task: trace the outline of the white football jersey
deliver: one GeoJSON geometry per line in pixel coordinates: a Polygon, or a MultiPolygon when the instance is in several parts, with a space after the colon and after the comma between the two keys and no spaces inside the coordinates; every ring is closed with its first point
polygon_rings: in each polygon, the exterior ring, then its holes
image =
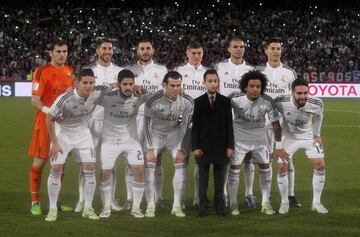
{"type": "Polygon", "coordinates": [[[143,95],[139,97],[133,96],[127,99],[122,98],[119,88],[105,95],[101,103],[104,108],[104,117],[102,135],[102,139],[105,141],[113,141],[119,139],[124,140],[130,138],[138,140],[137,133],[136,122],[136,118],[140,105],[146,101],[150,94],[148,93],[143,95]]]}
{"type": "Polygon", "coordinates": [[[145,126],[144,124],[146,147],[148,148],[153,146],[151,131],[163,133],[173,132],[175,130],[179,130],[178,138],[182,148],[185,148],[184,137],[185,139],[188,132],[192,114],[193,110],[193,100],[190,96],[186,95],[180,96],[174,101],[168,98],[165,94],[163,90],[155,92],[146,102],[145,107],[145,126]]]}
{"type": "Polygon", "coordinates": [[[279,97],[274,100],[275,104],[282,116],[281,124],[282,130],[284,135],[293,139],[298,140],[296,139],[302,140],[313,139],[314,135],[320,136],[320,130],[323,118],[323,110],[324,106],[322,100],[318,98],[313,97],[308,99],[306,103],[303,107],[299,108],[295,105],[293,100],[293,96],[289,95],[279,97]]]}
{"type": "Polygon", "coordinates": [[[242,76],[246,73],[254,69],[255,68],[249,65],[244,61],[242,64],[235,64],[231,62],[231,58],[219,63],[215,66],[220,79],[220,85],[219,90],[221,94],[225,96],[229,96],[232,92],[236,91],[240,91],[240,89],[239,84],[242,76]]]}
{"type": "Polygon", "coordinates": [[[271,97],[264,95],[260,96],[257,100],[253,101],[249,100],[244,93],[234,93],[232,98],[231,103],[233,110],[234,117],[233,118],[233,125],[235,138],[243,140],[254,140],[265,139],[265,135],[266,127],[265,125],[266,117],[269,117],[270,121],[274,122],[279,120],[280,116],[277,110],[271,97]]]}
{"type": "Polygon", "coordinates": [[[175,68],[174,70],[178,72],[182,75],[182,84],[184,92],[189,95],[194,99],[195,99],[200,96],[206,92],[206,88],[203,85],[203,76],[207,69],[207,68],[201,65],[197,67],[197,69],[193,66],[188,63],[188,64],[175,68]]]}
{"type": "Polygon", "coordinates": [[[135,84],[143,86],[143,88],[149,92],[154,92],[159,90],[162,89],[162,84],[164,77],[167,72],[167,68],[165,66],[152,62],[151,63],[146,65],[142,65],[138,62],[139,63],[135,64],[126,67],[127,70],[128,69],[132,71],[135,75],[135,84]]]}
{"type": "Polygon", "coordinates": [[[91,95],[87,98],[83,98],[79,96],[76,89],[71,92],[65,93],[58,97],[54,103],[51,107],[50,114],[56,119],[60,119],[56,122],[60,125],[61,130],[71,133],[76,133],[84,129],[88,129],[88,124],[91,117],[93,113],[95,108],[98,104],[102,98],[110,89],[109,87],[105,86],[97,86],[91,95]]]}
{"type": "Polygon", "coordinates": [[[262,73],[265,74],[268,80],[268,84],[265,93],[274,99],[277,97],[284,95],[288,95],[291,94],[291,86],[292,82],[297,78],[296,74],[294,70],[286,66],[281,63],[279,67],[274,68],[272,67],[267,63],[265,67],[260,68],[262,73]]]}
{"type": "Polygon", "coordinates": [[[104,85],[113,83],[117,83],[117,78],[118,74],[123,68],[118,66],[115,64],[111,63],[110,66],[106,67],[105,67],[101,65],[97,62],[94,63],[86,66],[83,68],[90,68],[93,70],[95,77],[95,85],[104,85]]]}

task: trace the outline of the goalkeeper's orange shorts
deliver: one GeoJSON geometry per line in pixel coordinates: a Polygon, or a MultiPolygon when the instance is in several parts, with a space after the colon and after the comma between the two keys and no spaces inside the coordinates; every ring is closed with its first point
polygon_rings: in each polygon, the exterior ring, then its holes
{"type": "Polygon", "coordinates": [[[29,155],[32,157],[36,157],[42,159],[48,159],[51,140],[47,130],[46,124],[45,120],[41,119],[40,121],[36,121],[36,124],[34,128],[33,132],[29,149],[29,155]]]}

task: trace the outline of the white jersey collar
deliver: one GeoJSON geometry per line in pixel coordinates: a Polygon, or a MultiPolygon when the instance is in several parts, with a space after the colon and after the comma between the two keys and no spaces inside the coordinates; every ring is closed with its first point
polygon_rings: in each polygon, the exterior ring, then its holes
{"type": "Polygon", "coordinates": [[[242,66],[246,65],[245,59],[244,61],[243,59],[243,63],[239,64],[236,64],[231,61],[231,58],[228,59],[229,64],[236,66],[242,66]]]}
{"type": "Polygon", "coordinates": [[[272,67],[267,61],[266,66],[267,67],[275,70],[276,69],[282,68],[283,66],[283,65],[280,61],[280,65],[279,66],[274,68],[275,67],[272,67]]]}
{"type": "Polygon", "coordinates": [[[194,68],[196,67],[194,66],[189,63],[186,64],[186,65],[196,71],[203,69],[203,67],[201,63],[197,68],[198,69],[194,68]]]}

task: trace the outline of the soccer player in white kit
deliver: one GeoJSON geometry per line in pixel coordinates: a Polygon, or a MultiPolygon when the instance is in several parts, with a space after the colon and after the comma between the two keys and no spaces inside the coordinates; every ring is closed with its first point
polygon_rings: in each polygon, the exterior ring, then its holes
{"type": "MultiPolygon", "coordinates": [[[[239,182],[240,167],[246,154],[251,151],[255,163],[258,163],[260,174],[260,185],[262,196],[262,207],[261,212],[267,215],[272,215],[275,213],[270,204],[269,197],[269,193],[271,182],[271,178],[269,152],[267,148],[266,131],[265,121],[267,115],[273,126],[276,141],[281,142],[281,128],[279,122],[280,116],[271,98],[263,93],[266,89],[267,81],[266,76],[258,71],[251,71],[244,74],[240,82],[240,86],[241,92],[233,95],[231,100],[234,116],[233,123],[235,143],[235,155],[231,160],[229,176],[229,190],[231,215],[239,215],[237,198],[239,182]]],[[[279,157],[287,158],[286,154],[283,149],[277,149],[276,151],[279,157]]]]}
{"type": "MultiPolygon", "coordinates": [[[[203,85],[203,76],[208,68],[207,68],[202,65],[203,51],[202,45],[198,41],[193,41],[188,44],[186,51],[186,55],[188,60],[188,63],[182,66],[173,69],[178,72],[182,75],[182,86],[185,93],[189,95],[194,99],[200,96],[206,92],[206,88],[203,85]]],[[[199,182],[198,168],[197,164],[194,164],[194,182],[195,180],[194,195],[193,206],[199,206],[199,196],[198,192],[199,182]]],[[[188,137],[188,147],[187,149],[190,153],[190,147],[191,137],[188,137]]],[[[185,190],[183,196],[183,200],[185,200],[185,190]]],[[[182,208],[186,207],[182,203],[182,208]]]]}
{"type": "Polygon", "coordinates": [[[111,213],[111,206],[112,186],[111,182],[112,170],[117,158],[121,154],[126,155],[127,163],[133,175],[132,188],[133,200],[131,214],[137,218],[145,217],[140,209],[140,205],[144,190],[144,162],[142,148],[138,141],[136,122],[136,118],[140,105],[145,102],[150,94],[146,93],[140,96],[133,96],[134,82],[134,75],[130,70],[124,69],[118,73],[118,89],[106,94],[100,104],[104,107],[104,118],[101,141],[101,158],[102,170],[100,191],[104,206],[100,215],[101,218],[109,218],[111,213]]]}
{"type": "Polygon", "coordinates": [[[183,195],[183,191],[186,181],[186,159],[188,155],[186,150],[187,140],[193,107],[193,101],[191,97],[187,95],[180,95],[182,77],[178,72],[170,71],[165,76],[163,81],[164,89],[156,92],[148,99],[145,105],[145,143],[146,147],[145,160],[145,174],[146,184],[145,193],[147,201],[147,209],[145,215],[147,217],[155,217],[154,184],[154,177],[157,154],[167,150],[170,154],[175,170],[173,179],[174,199],[171,213],[177,217],[185,217],[185,213],[181,210],[181,200],[183,195]]]}
{"type": "Polygon", "coordinates": [[[94,220],[99,219],[92,207],[92,202],[96,186],[95,169],[95,148],[88,124],[96,106],[106,92],[111,90],[111,86],[102,86],[95,88],[95,80],[93,71],[90,69],[84,69],[80,71],[77,79],[78,81],[76,89],[72,92],[68,92],[58,97],[52,106],[47,116],[47,125],[49,134],[52,143],[50,151],[50,158],[51,168],[48,180],[48,192],[50,205],[48,214],[45,220],[50,222],[57,220],[57,201],[61,186],[61,175],[68,155],[72,150],[77,158],[81,160],[84,176],[84,209],[81,216],[94,220]],[[59,124],[60,130],[55,133],[55,121],[59,124]]]}
{"type": "MultiPolygon", "coordinates": [[[[115,88],[117,85],[117,76],[119,72],[123,69],[112,62],[113,50],[113,44],[108,38],[104,38],[97,41],[96,55],[97,53],[97,61],[92,64],[86,66],[83,68],[90,68],[94,71],[95,79],[95,85],[99,85],[112,84],[115,88]]],[[[95,146],[97,147],[101,139],[101,134],[104,116],[104,109],[99,104],[95,109],[94,113],[89,123],[95,146]]],[[[83,210],[84,200],[84,194],[83,190],[84,184],[84,174],[80,168],[79,181],[79,200],[75,208],[75,212],[80,212],[83,210]]],[[[112,178],[113,192],[112,202],[111,206],[113,210],[118,211],[122,210],[121,205],[120,207],[116,198],[115,200],[116,174],[116,167],[114,167],[113,172],[112,178]]]]}
{"type": "MultiPolygon", "coordinates": [[[[128,69],[132,71],[135,75],[135,81],[136,85],[140,85],[148,92],[152,93],[163,88],[162,83],[164,77],[167,72],[168,71],[166,67],[157,63],[153,61],[153,56],[155,52],[152,44],[149,39],[144,38],[139,41],[137,48],[137,53],[138,59],[137,63],[126,67],[128,69]]],[[[164,172],[161,163],[161,154],[159,154],[155,170],[155,201],[159,206],[164,207],[162,193],[164,172]]],[[[130,210],[132,201],[132,190],[131,186],[133,177],[131,171],[126,165],[125,178],[127,190],[127,203],[123,207],[130,210]]],[[[137,128],[139,140],[140,144],[144,144],[144,104],[142,104],[139,109],[137,119],[137,128]]]]}
{"type": "MultiPolygon", "coordinates": [[[[244,61],[245,44],[242,38],[238,37],[235,37],[230,40],[227,50],[230,54],[230,58],[223,61],[217,64],[215,68],[218,72],[220,80],[220,84],[219,89],[220,93],[228,97],[231,93],[239,91],[239,83],[243,74],[250,71],[255,68],[251,66],[244,61]]],[[[251,161],[251,156],[250,159],[246,158],[244,160],[244,167],[245,189],[245,199],[247,203],[250,208],[256,208],[256,203],[253,194],[254,165],[251,161]]],[[[227,170],[227,175],[225,175],[224,198],[226,205],[228,201],[227,182],[229,166],[227,170]]]]}
{"type": "Polygon", "coordinates": [[[281,125],[284,137],[282,145],[286,152],[289,156],[290,160],[278,159],[278,173],[277,180],[278,186],[281,196],[281,205],[279,211],[280,214],[285,214],[289,212],[288,186],[287,171],[289,162],[292,158],[294,153],[300,149],[304,149],[306,155],[313,164],[314,170],[312,182],[313,188],[313,193],[312,210],[323,215],[329,211],[322,205],[320,200],[325,181],[325,166],[323,145],[320,133],[323,117],[323,112],[324,108],[322,100],[314,97],[309,98],[308,89],[308,83],[302,79],[296,79],[292,84],[292,95],[282,96],[275,99],[275,104],[282,115],[281,125]]]}
{"type": "MultiPolygon", "coordinates": [[[[278,38],[271,38],[266,42],[265,49],[265,53],[267,57],[267,61],[266,66],[261,68],[262,73],[266,75],[269,83],[265,93],[274,99],[279,96],[291,94],[291,84],[297,77],[295,71],[286,65],[281,62],[282,44],[281,40],[278,38]]],[[[288,174],[287,176],[289,180],[289,201],[291,206],[296,207],[301,207],[301,204],[297,202],[294,192],[295,175],[295,171],[292,160],[289,164],[288,174]]],[[[267,120],[267,134],[269,145],[270,154],[272,158],[274,143],[274,136],[271,127],[271,123],[267,120]]]]}

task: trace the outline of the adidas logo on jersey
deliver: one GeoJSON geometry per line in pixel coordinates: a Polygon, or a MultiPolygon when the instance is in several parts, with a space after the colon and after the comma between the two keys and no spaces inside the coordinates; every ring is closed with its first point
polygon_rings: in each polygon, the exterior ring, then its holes
{"type": "Polygon", "coordinates": [[[185,79],[185,77],[189,77],[186,73],[184,76],[185,79]]]}
{"type": "Polygon", "coordinates": [[[290,116],[292,114],[289,112],[287,112],[286,115],[290,116]]]}
{"type": "Polygon", "coordinates": [[[225,72],[224,75],[229,75],[229,73],[227,72],[225,72]]]}

